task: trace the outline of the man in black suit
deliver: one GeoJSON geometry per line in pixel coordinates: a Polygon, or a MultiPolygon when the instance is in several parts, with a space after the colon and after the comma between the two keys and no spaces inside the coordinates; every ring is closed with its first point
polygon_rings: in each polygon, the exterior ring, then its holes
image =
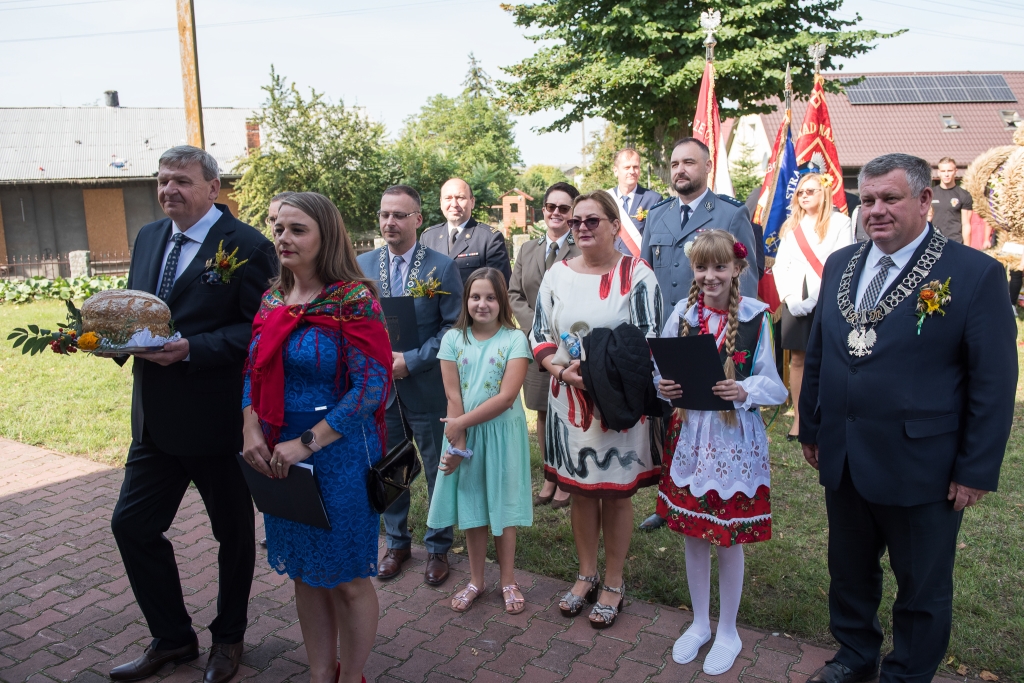
{"type": "Polygon", "coordinates": [[[190,483],[194,483],[204,501],[215,539],[220,543],[218,615],[209,626],[213,642],[205,674],[205,683],[226,683],[237,671],[241,657],[255,557],[254,516],[250,494],[234,454],[241,450],[242,414],[241,410],[242,374],[254,316],[277,264],[272,245],[260,232],[234,218],[226,206],[213,204],[221,187],[216,159],[201,149],[180,145],[161,155],[157,178],[159,203],[169,218],[143,226],[135,241],[127,287],[152,293],[167,301],[180,340],[167,344],[162,351],[136,354],[133,366],[132,435],[121,492],[113,514],[112,529],[134,593],[154,638],[142,656],[109,672],[113,680],[137,680],[156,673],[165,663],[188,661],[199,656],[197,638],[184,603],[173,547],[165,535],[190,483]],[[228,277],[212,278],[207,265],[221,245],[228,255],[237,248],[237,262],[247,261],[228,277]]]}
{"type": "Polygon", "coordinates": [[[840,249],[827,259],[807,353],[800,407],[802,451],[824,485],[829,524],[828,546],[830,630],[841,646],[835,657],[808,680],[813,683],[850,683],[870,680],[878,673],[883,636],[877,614],[882,592],[881,557],[886,548],[899,589],[893,608],[893,650],[881,663],[879,683],[930,683],[946,651],[951,629],[955,546],[964,510],[995,489],[1012,421],[1018,371],[1014,317],[1005,296],[1005,276],[999,263],[984,254],[947,240],[925,220],[931,203],[930,168],[926,161],[904,154],[887,154],[868,163],[860,173],[861,213],[870,241],[840,249]],[[918,316],[918,303],[932,301],[932,315],[918,316]],[[935,282],[949,284],[948,298],[939,292],[935,282]]]}
{"type": "Polygon", "coordinates": [[[471,217],[476,202],[471,187],[463,179],[453,178],[445,182],[440,191],[441,208],[448,222],[432,226],[424,230],[420,238],[421,244],[453,259],[458,267],[462,283],[476,270],[483,267],[494,267],[504,274],[507,286],[511,276],[511,265],[505,238],[499,229],[476,221],[471,217]]]}

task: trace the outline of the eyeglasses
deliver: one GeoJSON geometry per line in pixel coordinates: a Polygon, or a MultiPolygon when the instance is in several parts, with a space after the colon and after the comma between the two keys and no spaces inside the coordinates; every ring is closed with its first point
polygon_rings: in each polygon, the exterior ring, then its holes
{"type": "Polygon", "coordinates": [[[571,211],[571,206],[567,205],[557,205],[553,203],[547,203],[542,206],[547,212],[552,214],[558,212],[558,213],[567,214],[571,211]]]}
{"type": "Polygon", "coordinates": [[[391,216],[398,220],[403,220],[413,215],[419,214],[421,212],[399,212],[379,211],[375,214],[382,220],[390,220],[391,216]]]}
{"type": "Polygon", "coordinates": [[[574,218],[568,219],[567,223],[571,230],[577,231],[584,225],[588,230],[593,231],[598,227],[603,219],[598,217],[589,217],[589,218],[582,220],[574,218]]]}
{"type": "Polygon", "coordinates": [[[821,188],[806,188],[797,191],[796,194],[798,197],[803,196],[811,196],[821,191],[821,188]]]}

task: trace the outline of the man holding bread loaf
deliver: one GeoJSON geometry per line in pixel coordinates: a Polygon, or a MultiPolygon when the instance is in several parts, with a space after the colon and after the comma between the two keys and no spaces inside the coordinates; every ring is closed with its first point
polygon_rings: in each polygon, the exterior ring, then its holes
{"type": "Polygon", "coordinates": [[[199,656],[198,640],[184,602],[172,544],[165,535],[191,482],[203,498],[219,548],[219,589],[216,618],[208,625],[212,641],[204,683],[226,683],[237,671],[241,657],[255,557],[254,516],[249,492],[235,456],[242,446],[242,374],[254,316],[278,263],[271,244],[259,231],[233,217],[226,206],[214,203],[221,189],[217,161],[202,149],[183,145],[169,149],[160,157],[157,181],[159,204],[168,218],[143,226],[135,239],[127,287],[157,296],[168,305],[179,340],[169,342],[160,351],[137,353],[133,362],[132,437],[122,486],[111,524],[132,588],[154,639],[142,656],[110,671],[112,680],[138,680],[156,673],[165,663],[191,661],[199,656]]]}

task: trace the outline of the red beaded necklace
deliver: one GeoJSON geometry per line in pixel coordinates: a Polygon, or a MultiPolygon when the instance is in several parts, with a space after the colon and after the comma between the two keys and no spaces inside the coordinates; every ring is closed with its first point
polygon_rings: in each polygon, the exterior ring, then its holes
{"type": "MultiPolygon", "coordinates": [[[[728,319],[728,311],[718,309],[704,305],[705,296],[702,291],[698,297],[697,310],[699,334],[712,334],[709,325],[710,318],[713,313],[728,319]]],[[[724,344],[725,338],[723,334],[722,339],[717,345],[720,351],[724,344]]],[[[724,322],[719,328],[714,335],[717,339],[718,334],[723,330],[724,322]]]]}

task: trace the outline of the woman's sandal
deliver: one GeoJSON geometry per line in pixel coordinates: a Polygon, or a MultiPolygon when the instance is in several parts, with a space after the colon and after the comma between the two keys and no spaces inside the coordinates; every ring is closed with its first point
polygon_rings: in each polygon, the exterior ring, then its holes
{"type": "Polygon", "coordinates": [[[517,582],[506,586],[502,587],[502,593],[505,599],[505,611],[509,614],[518,614],[524,611],[525,607],[525,599],[522,595],[521,589],[517,582]],[[515,591],[519,591],[520,598],[515,598],[515,591]]]}
{"type": "Polygon", "coordinates": [[[605,605],[597,601],[591,612],[589,620],[592,627],[596,629],[605,629],[611,627],[614,623],[621,608],[624,600],[625,584],[617,588],[610,587],[606,585],[601,586],[601,590],[621,595],[617,606],[605,605]]]}
{"type": "Polygon", "coordinates": [[[584,596],[580,596],[573,594],[571,590],[564,595],[559,604],[559,608],[563,617],[572,618],[578,615],[582,610],[586,603],[593,604],[597,598],[600,582],[600,575],[588,576],[584,576],[578,573],[577,580],[587,582],[593,584],[584,596]]]}
{"type": "Polygon", "coordinates": [[[467,611],[475,601],[481,594],[481,589],[470,583],[465,588],[453,597],[451,606],[454,611],[462,613],[467,611]]]}

